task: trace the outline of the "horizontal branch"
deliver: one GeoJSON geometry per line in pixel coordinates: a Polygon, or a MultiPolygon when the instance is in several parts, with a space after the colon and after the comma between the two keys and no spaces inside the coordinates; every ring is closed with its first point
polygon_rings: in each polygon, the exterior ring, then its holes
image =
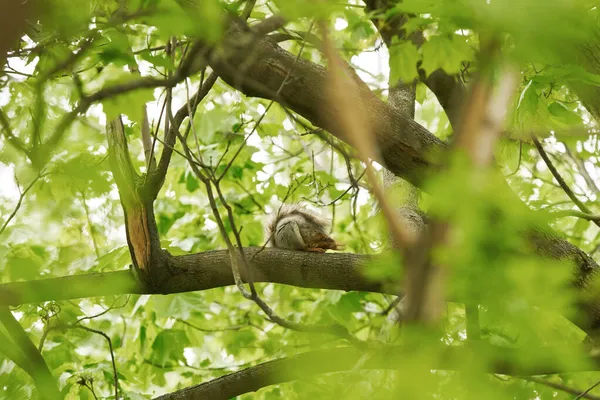
{"type": "MultiPolygon", "coordinates": [[[[209,59],[210,66],[228,84],[248,96],[275,100],[342,140],[347,140],[343,127],[335,123],[334,110],[325,100],[324,84],[328,79],[327,70],[322,66],[301,58],[296,61],[296,56],[280,47],[268,36],[250,46],[241,44],[240,36],[245,30],[242,22],[234,21],[223,42],[222,51],[214,52],[209,59]]],[[[354,75],[359,87],[359,107],[363,108],[376,137],[383,165],[396,175],[423,189],[426,178],[435,174],[447,153],[447,145],[418,123],[384,102],[354,75]]],[[[577,324],[588,333],[600,330],[600,295],[595,289],[600,279],[600,267],[592,258],[580,249],[560,237],[547,226],[540,226],[526,233],[539,255],[567,262],[566,268],[571,268],[583,296],[578,308],[581,320],[577,324]]],[[[511,190],[507,185],[501,190],[511,190]]]]}
{"type": "MultiPolygon", "coordinates": [[[[158,397],[154,400],[228,399],[272,385],[327,373],[347,371],[352,369],[365,353],[354,347],[343,347],[309,352],[287,358],[270,361],[229,374],[199,385],[190,387],[158,397]]],[[[518,362],[522,350],[483,345],[470,348],[458,346],[440,346],[438,359],[426,367],[430,369],[458,370],[464,367],[465,362],[474,359],[480,360],[483,356],[490,361],[483,372],[524,376],[554,374],[564,372],[564,359],[573,359],[573,354],[581,353],[581,349],[577,347],[553,347],[533,349],[532,354],[540,355],[539,358],[528,359],[526,364],[518,362]]],[[[414,367],[414,349],[401,346],[387,346],[376,350],[372,350],[362,368],[366,369],[407,370],[414,367]]],[[[600,356],[593,356],[580,363],[571,363],[568,372],[600,370],[600,356]]]]}
{"type": "Polygon", "coordinates": [[[591,214],[576,210],[559,210],[557,211],[551,211],[549,215],[556,218],[570,217],[574,217],[590,221],[600,222],[600,215],[591,214]]]}
{"type": "MultiPolygon", "coordinates": [[[[254,271],[254,281],[278,283],[302,287],[357,291],[379,292],[397,294],[397,288],[392,287],[386,288],[382,283],[372,281],[364,277],[360,271],[365,262],[372,259],[368,256],[346,253],[330,253],[322,254],[253,247],[244,249],[254,271]]],[[[138,284],[130,271],[117,271],[11,283],[0,285],[0,305],[15,305],[48,301],[96,297],[131,293],[144,294],[154,294],[138,284]]],[[[160,286],[161,293],[166,294],[205,290],[232,285],[234,281],[230,264],[230,257],[225,249],[194,254],[168,257],[169,275],[160,286]]],[[[243,278],[247,275],[242,273],[243,278]]]]}
{"type": "Polygon", "coordinates": [[[126,293],[143,293],[142,287],[138,284],[130,271],[116,271],[118,272],[97,273],[27,281],[7,283],[0,285],[0,306],[14,306],[22,304],[74,299],[125,294],[126,293]]]}

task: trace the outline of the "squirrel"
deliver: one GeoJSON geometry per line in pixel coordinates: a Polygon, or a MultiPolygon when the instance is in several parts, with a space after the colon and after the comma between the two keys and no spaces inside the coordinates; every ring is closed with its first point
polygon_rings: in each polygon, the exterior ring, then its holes
{"type": "Polygon", "coordinates": [[[324,252],[329,249],[334,250],[340,249],[344,247],[342,244],[338,243],[326,233],[327,229],[330,225],[326,219],[312,212],[300,205],[283,205],[276,216],[267,224],[267,235],[270,245],[275,248],[316,252],[324,252]]]}

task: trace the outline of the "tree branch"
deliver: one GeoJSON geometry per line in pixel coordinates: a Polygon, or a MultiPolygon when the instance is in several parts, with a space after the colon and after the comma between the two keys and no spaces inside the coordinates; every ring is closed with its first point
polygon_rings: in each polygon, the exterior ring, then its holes
{"type": "MultiPolygon", "coordinates": [[[[368,262],[377,260],[377,257],[346,253],[332,253],[322,254],[255,247],[248,247],[244,250],[254,274],[255,282],[271,282],[302,287],[352,291],[363,291],[396,294],[396,286],[366,279],[361,273],[362,266],[368,262]]],[[[146,288],[138,282],[130,271],[119,271],[114,272],[79,275],[29,281],[8,283],[0,285],[0,305],[15,305],[48,301],[96,297],[131,293],[136,294],[157,294],[150,288],[146,288]]],[[[232,273],[228,250],[217,250],[208,252],[170,257],[167,261],[170,273],[160,288],[161,294],[176,293],[211,289],[235,284],[232,273]]],[[[247,282],[247,277],[242,270],[242,279],[247,282]]]]}
{"type": "MultiPolygon", "coordinates": [[[[584,204],[580,201],[562,177],[546,153],[538,139],[534,136],[532,136],[533,142],[543,160],[550,171],[553,177],[556,179],[560,186],[567,195],[577,206],[582,212],[588,215],[593,215],[592,211],[584,204]]],[[[594,224],[600,227],[600,221],[594,219],[590,219],[594,224]]]]}
{"type": "Polygon", "coordinates": [[[31,371],[27,371],[35,382],[40,395],[44,399],[48,399],[57,400],[61,398],[56,382],[51,373],[44,359],[25,331],[6,306],[0,308],[0,321],[4,326],[14,342],[23,353],[31,365],[31,371]]]}
{"type": "Polygon", "coordinates": [[[193,95],[191,99],[178,110],[170,123],[170,127],[161,156],[157,170],[150,177],[148,185],[152,198],[156,198],[163,184],[174,148],[177,136],[176,131],[178,131],[186,117],[192,117],[201,101],[205,98],[218,78],[217,74],[213,72],[208,77],[199,90],[193,95]],[[190,116],[190,109],[191,107],[192,116],[190,116]]]}
{"type": "MultiPolygon", "coordinates": [[[[363,352],[353,347],[342,347],[333,349],[314,351],[264,363],[229,374],[202,384],[190,387],[155,398],[155,400],[161,400],[228,399],[272,385],[327,373],[351,370],[358,360],[363,356],[363,352]]],[[[582,351],[578,348],[555,348],[539,349],[535,354],[558,354],[554,359],[550,356],[530,361],[525,365],[517,363],[519,350],[485,345],[470,347],[440,345],[438,350],[432,350],[441,357],[427,365],[428,369],[436,369],[459,370],[468,357],[480,358],[483,353],[489,361],[484,372],[508,375],[543,375],[563,372],[559,356],[582,351]]],[[[364,369],[405,370],[413,367],[405,362],[410,353],[411,348],[400,346],[391,346],[377,349],[372,351],[362,367],[364,369]]],[[[600,356],[591,356],[574,368],[581,371],[600,370],[600,356]]]]}
{"type": "MultiPolygon", "coordinates": [[[[294,64],[295,57],[267,37],[252,46],[240,45],[240,36],[245,33],[243,22],[233,20],[231,28],[223,42],[223,51],[213,53],[208,62],[225,82],[249,96],[260,97],[274,100],[296,112],[311,122],[343,140],[345,135],[342,128],[332,117],[334,112],[325,101],[324,83],[329,77],[324,67],[303,59],[299,60],[282,90],[277,95],[277,90],[286,76],[290,65],[294,64]]],[[[426,177],[439,171],[441,162],[447,151],[447,146],[420,125],[377,97],[360,79],[358,83],[360,98],[358,104],[365,109],[369,124],[377,135],[376,140],[381,152],[380,162],[388,169],[416,186],[421,187],[426,177]]],[[[579,291],[591,290],[600,277],[600,268],[594,260],[580,249],[559,237],[546,225],[527,232],[538,254],[567,262],[564,268],[573,268],[579,291]]],[[[600,329],[600,295],[584,296],[579,308],[583,317],[580,326],[587,331],[600,329]]]]}

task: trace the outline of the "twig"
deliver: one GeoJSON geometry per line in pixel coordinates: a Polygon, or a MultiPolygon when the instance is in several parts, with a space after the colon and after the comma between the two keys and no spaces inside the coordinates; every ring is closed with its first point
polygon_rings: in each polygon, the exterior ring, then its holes
{"type": "Polygon", "coordinates": [[[584,394],[579,390],[560,384],[543,379],[538,378],[533,376],[531,377],[522,378],[528,381],[544,385],[564,392],[578,396],[577,398],[583,398],[591,400],[600,400],[600,397],[595,396],[584,393],[584,394]]]}
{"type": "MultiPolygon", "coordinates": [[[[224,177],[234,161],[240,153],[245,146],[250,136],[255,132],[257,128],[264,118],[269,110],[275,102],[275,100],[271,100],[255,124],[251,132],[245,137],[244,142],[240,146],[230,161],[226,166],[217,181],[219,181],[224,177]]],[[[278,98],[282,90],[294,69],[297,63],[300,58],[305,46],[305,42],[302,42],[298,53],[292,64],[288,70],[286,75],[282,81],[278,89],[275,94],[275,98],[278,98]]],[[[309,31],[313,28],[314,21],[312,21],[309,30],[309,31]]]]}
{"type": "Polygon", "coordinates": [[[86,200],[85,191],[84,189],[80,190],[80,191],[82,198],[82,202],[84,209],[88,226],[90,236],[97,259],[98,258],[100,258],[100,254],[94,233],[94,230],[90,216],[89,209],[86,200]]]}
{"type": "Polygon", "coordinates": [[[565,147],[567,153],[577,165],[580,172],[587,184],[590,189],[596,194],[600,194],[600,188],[596,182],[590,175],[585,167],[584,161],[575,154],[572,153],[567,145],[564,142],[563,144],[565,147]]]}
{"type": "Polygon", "coordinates": [[[367,178],[378,201],[394,238],[405,248],[409,247],[416,239],[403,225],[390,205],[372,168],[370,160],[380,159],[372,130],[362,109],[356,103],[360,98],[361,94],[349,68],[339,57],[335,52],[326,26],[323,22],[321,28],[323,34],[324,52],[329,64],[329,78],[327,82],[327,93],[329,97],[329,101],[336,111],[335,117],[342,126],[348,138],[358,152],[360,159],[365,163],[367,178]]]}
{"type": "Polygon", "coordinates": [[[0,234],[2,234],[10,222],[15,216],[22,204],[24,198],[27,193],[40,178],[46,175],[42,170],[38,174],[26,188],[23,192],[20,193],[19,199],[13,211],[9,216],[0,229],[0,234]]]}
{"type": "MultiPolygon", "coordinates": [[[[186,158],[188,157],[174,148],[176,138],[179,136],[181,140],[186,141],[179,135],[179,128],[186,117],[190,117],[190,112],[194,114],[200,102],[206,97],[218,78],[217,74],[213,72],[208,77],[202,85],[189,101],[180,108],[172,118],[170,122],[170,128],[165,142],[161,141],[156,133],[155,139],[162,143],[164,147],[161,156],[156,172],[150,176],[147,183],[153,196],[155,199],[163,184],[173,151],[174,151],[186,158]],[[190,110],[189,105],[190,101],[192,104],[190,110]]],[[[188,159],[192,163],[193,158],[188,159]]],[[[189,124],[192,124],[191,118],[189,124]]]]}
{"type": "MultiPolygon", "coordinates": [[[[590,215],[594,213],[584,204],[580,201],[568,185],[564,180],[550,159],[537,138],[533,134],[531,137],[534,144],[549,170],[560,186],[567,195],[583,213],[590,215]]],[[[600,227],[600,220],[591,220],[594,224],[600,227]]]]}
{"type": "Polygon", "coordinates": [[[12,144],[16,148],[26,154],[29,154],[29,150],[23,141],[19,138],[13,134],[9,121],[5,113],[0,108],[0,126],[3,128],[4,134],[8,142],[12,144]]]}
{"type": "Polygon", "coordinates": [[[403,297],[401,296],[397,296],[380,314],[384,316],[389,314],[403,299],[403,297]]]}
{"type": "Polygon", "coordinates": [[[509,177],[515,175],[519,170],[521,165],[522,159],[522,153],[523,143],[520,139],[519,142],[519,150],[518,163],[515,169],[512,173],[508,174],[507,177],[509,177]]]}
{"type": "Polygon", "coordinates": [[[590,214],[575,210],[561,210],[559,211],[554,211],[550,212],[550,216],[555,218],[570,217],[575,217],[590,221],[596,222],[600,221],[600,215],[590,214]]]}
{"type": "Polygon", "coordinates": [[[573,400],[577,400],[584,397],[588,395],[588,393],[599,385],[600,385],[600,381],[597,381],[596,383],[575,397],[573,400]]]}
{"type": "Polygon", "coordinates": [[[94,329],[80,325],[74,325],[70,327],[86,330],[86,331],[98,334],[104,337],[108,342],[111,359],[113,371],[114,386],[115,394],[115,400],[119,400],[118,391],[118,376],[112,344],[112,342],[110,338],[107,334],[102,331],[94,329]]]}

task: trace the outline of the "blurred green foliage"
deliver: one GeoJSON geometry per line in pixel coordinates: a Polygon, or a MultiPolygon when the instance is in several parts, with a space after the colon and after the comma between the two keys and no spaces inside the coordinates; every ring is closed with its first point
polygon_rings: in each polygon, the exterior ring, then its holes
{"type": "MultiPolygon", "coordinates": [[[[403,0],[385,14],[418,13],[405,27],[408,33],[423,30],[426,43],[419,47],[405,40],[394,40],[389,49],[382,46],[376,30],[359,1],[257,1],[249,22],[280,12],[287,17],[289,31],[306,31],[320,17],[336,25],[331,35],[342,56],[359,70],[371,68],[366,82],[385,99],[388,81],[410,81],[418,76],[417,64],[427,76],[440,68],[468,80],[477,67],[478,32],[502,37],[502,52],[521,67],[521,82],[508,113],[506,132],[496,151],[496,160],[506,179],[491,171],[475,171],[458,155],[446,172],[430,182],[420,204],[430,215],[452,223],[449,243],[435,250],[435,259],[451,269],[442,342],[451,345],[464,345],[466,325],[463,301],[480,303],[482,340],[521,351],[513,362],[523,365],[544,357],[567,370],[582,362],[579,354],[553,356],[539,350],[542,345],[574,345],[586,335],[566,319],[573,316],[569,267],[534,255],[522,232],[549,223],[558,233],[593,256],[599,246],[598,228],[585,219],[553,218],[526,210],[510,189],[533,208],[574,209],[524,136],[532,132],[551,137],[546,143],[566,181],[592,210],[598,213],[598,137],[586,131],[596,123],[573,92],[571,85],[599,86],[600,77],[577,57],[577,51],[598,37],[596,7],[589,1],[545,1],[403,0]],[[388,53],[390,64],[376,70],[373,56],[383,60],[388,53]]],[[[14,312],[41,352],[68,399],[109,398],[114,394],[111,359],[106,338],[90,330],[60,327],[73,323],[105,333],[112,341],[122,396],[133,399],[149,398],[202,382],[272,359],[339,345],[342,339],[287,330],[267,320],[254,303],[244,299],[234,286],[205,291],[164,296],[128,295],[19,306],[14,312]]],[[[40,3],[39,16],[8,61],[0,81],[0,108],[9,118],[13,134],[29,145],[49,136],[85,95],[139,78],[127,70],[134,65],[142,76],[161,78],[174,71],[191,35],[218,44],[227,25],[223,10],[240,13],[242,2],[154,0],[45,1],[40,3]],[[171,57],[163,52],[169,38],[179,38],[171,57]],[[70,56],[75,58],[69,71],[55,71],[70,56]]],[[[387,243],[386,225],[362,176],[364,166],[355,159],[348,161],[326,141],[311,132],[276,104],[245,96],[219,81],[201,104],[188,137],[188,145],[225,178],[220,183],[226,200],[232,206],[244,246],[264,245],[263,222],[282,202],[308,202],[333,219],[332,236],[347,245],[347,252],[381,254],[387,243]]],[[[122,208],[107,160],[105,121],[124,113],[130,152],[136,169],[146,171],[139,128],[143,107],[148,102],[151,127],[162,137],[165,123],[157,124],[165,94],[163,89],[142,89],[101,101],[75,120],[6,229],[0,235],[1,283],[125,269],[131,262],[126,244],[122,208]]],[[[424,339],[397,370],[362,370],[313,376],[297,381],[270,386],[240,398],[273,399],[327,398],[570,399],[572,395],[532,380],[483,373],[492,355],[461,359],[462,371],[421,368],[441,356],[424,339]]],[[[362,341],[395,344],[403,332],[384,314],[394,296],[372,293],[348,293],[260,283],[259,294],[281,316],[302,323],[340,323],[362,341]]],[[[162,246],[174,255],[225,248],[202,185],[184,159],[175,153],[164,186],[154,206],[162,246]]],[[[10,217],[23,191],[40,172],[3,136],[0,140],[0,226],[10,217]]],[[[443,140],[452,136],[452,127],[432,92],[418,83],[416,120],[443,140]]],[[[0,353],[0,399],[38,398],[32,379],[0,353]]],[[[402,277],[401,260],[387,253],[364,269],[370,278],[394,280],[402,277]]],[[[598,380],[598,374],[578,372],[544,377],[548,381],[583,390],[598,380]]],[[[297,41],[281,42],[282,47],[310,61],[324,63],[316,43],[297,41]]],[[[195,91],[201,80],[199,74],[172,89],[175,111],[195,91]]],[[[334,139],[334,144],[350,154],[350,147],[334,139]]]]}

